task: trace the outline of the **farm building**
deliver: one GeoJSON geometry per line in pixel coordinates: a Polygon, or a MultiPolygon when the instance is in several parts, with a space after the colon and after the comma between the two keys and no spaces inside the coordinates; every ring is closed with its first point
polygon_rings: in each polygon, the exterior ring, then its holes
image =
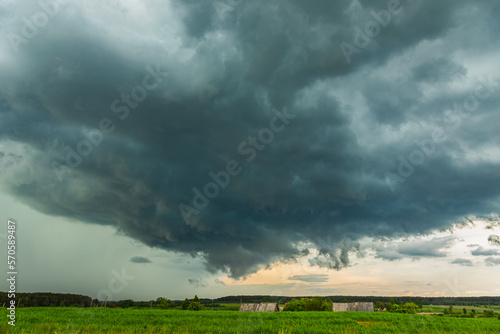
{"type": "Polygon", "coordinates": [[[242,304],[239,311],[243,311],[262,312],[279,312],[279,308],[277,303],[262,303],[258,304],[254,303],[256,304],[242,304]]]}
{"type": "Polygon", "coordinates": [[[355,302],[351,303],[333,303],[333,312],[350,311],[374,312],[374,309],[373,302],[355,302]]]}

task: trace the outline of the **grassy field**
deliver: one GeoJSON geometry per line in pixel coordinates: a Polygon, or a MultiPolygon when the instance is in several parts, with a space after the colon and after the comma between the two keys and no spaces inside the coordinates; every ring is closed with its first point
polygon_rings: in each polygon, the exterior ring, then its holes
{"type": "Polygon", "coordinates": [[[482,319],[467,319],[405,314],[349,312],[296,312],[262,313],[226,311],[188,311],[151,309],[59,308],[23,308],[16,310],[16,328],[7,325],[6,311],[3,307],[1,316],[3,323],[0,327],[2,333],[178,333],[310,333],[461,333],[500,333],[500,320],[496,318],[482,319]]]}
{"type": "MultiPolygon", "coordinates": [[[[467,308],[467,313],[473,309],[477,312],[482,312],[485,310],[491,310],[496,312],[500,312],[500,306],[453,306],[454,313],[461,313],[463,312],[463,308],[467,308]]],[[[448,309],[450,307],[447,305],[425,305],[421,311],[421,312],[442,313],[444,309],[448,309]]]]}

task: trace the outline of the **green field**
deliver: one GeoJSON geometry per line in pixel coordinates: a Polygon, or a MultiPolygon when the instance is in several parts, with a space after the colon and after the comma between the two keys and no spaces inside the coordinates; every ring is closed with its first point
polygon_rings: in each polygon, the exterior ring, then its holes
{"type": "MultiPolygon", "coordinates": [[[[482,312],[485,310],[491,310],[496,312],[500,312],[500,306],[457,306],[453,306],[454,313],[462,313],[464,307],[468,312],[473,309],[477,312],[482,312]]],[[[442,313],[444,309],[448,309],[449,305],[424,305],[421,311],[421,312],[442,313]]]]}
{"type": "Polygon", "coordinates": [[[0,328],[2,333],[200,333],[396,333],[500,333],[500,320],[496,318],[478,319],[471,319],[421,315],[381,313],[341,312],[293,312],[265,313],[222,311],[187,311],[150,309],[68,308],[21,308],[16,310],[16,328],[7,325],[6,309],[2,308],[3,323],[0,328]]]}

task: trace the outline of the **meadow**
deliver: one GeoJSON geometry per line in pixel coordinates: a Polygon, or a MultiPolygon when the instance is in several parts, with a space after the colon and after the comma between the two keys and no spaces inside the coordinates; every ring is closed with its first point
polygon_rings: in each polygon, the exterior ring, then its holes
{"type": "Polygon", "coordinates": [[[386,333],[500,333],[500,320],[496,318],[457,318],[411,314],[344,312],[291,312],[265,313],[222,311],[188,311],[151,309],[87,308],[43,307],[45,308],[21,308],[16,310],[16,328],[7,325],[6,309],[1,308],[3,323],[0,327],[0,333],[142,333],[150,334],[159,333],[281,333],[386,333]]]}
{"type": "MultiPolygon", "coordinates": [[[[471,310],[475,310],[477,312],[482,312],[486,310],[491,310],[496,312],[500,312],[500,306],[453,306],[454,310],[454,313],[462,313],[464,307],[469,313],[471,310]]],[[[444,309],[448,309],[449,305],[424,305],[421,311],[421,312],[442,313],[444,309]]]]}

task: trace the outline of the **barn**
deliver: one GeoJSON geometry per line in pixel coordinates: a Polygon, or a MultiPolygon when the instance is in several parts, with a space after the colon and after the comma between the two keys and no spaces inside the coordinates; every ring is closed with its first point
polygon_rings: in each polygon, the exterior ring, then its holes
{"type": "Polygon", "coordinates": [[[352,303],[333,303],[333,312],[350,311],[373,312],[374,312],[374,309],[373,302],[354,302],[352,303]]]}
{"type": "Polygon", "coordinates": [[[279,312],[279,308],[277,303],[262,303],[258,304],[254,303],[255,304],[242,304],[239,311],[242,312],[246,311],[257,312],[279,312]]]}

